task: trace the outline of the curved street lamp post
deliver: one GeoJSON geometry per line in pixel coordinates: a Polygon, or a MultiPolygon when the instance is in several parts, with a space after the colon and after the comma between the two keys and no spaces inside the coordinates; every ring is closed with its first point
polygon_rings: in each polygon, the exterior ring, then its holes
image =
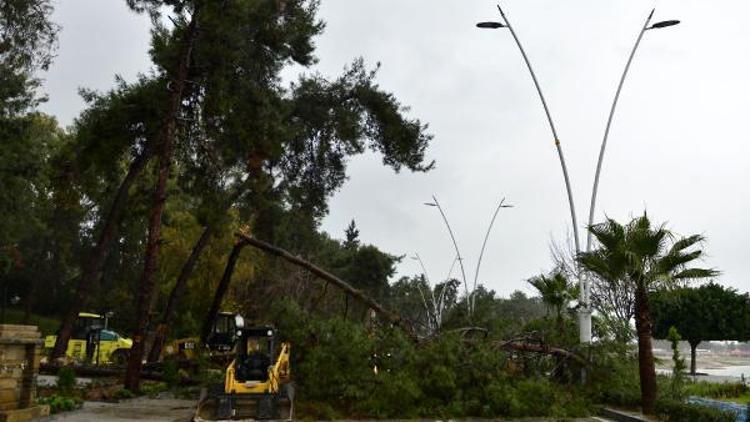
{"type": "MultiPolygon", "coordinates": [[[[680,20],[670,20],[658,22],[649,26],[654,13],[656,9],[652,9],[639,33],[623,72],[618,85],[610,111],[601,145],[593,185],[589,213],[588,226],[594,225],[594,217],[600,177],[607,143],[613,119],[622,89],[631,65],[637,50],[646,31],[653,29],[665,28],[679,24],[680,20]]],[[[587,237],[586,252],[590,251],[592,244],[592,235],[589,230],[587,237]]]]}
{"type": "MultiPolygon", "coordinates": [[[[544,97],[537,79],[526,54],[512,26],[500,6],[498,8],[504,22],[480,22],[476,26],[483,29],[493,29],[508,28],[512,35],[522,55],[534,82],[546,114],[555,142],[563,171],[573,227],[576,254],[581,253],[576,215],[568,173],[557,133],[544,97]]],[[[598,159],[592,192],[589,212],[588,227],[594,224],[594,216],[600,176],[609,133],[620,94],[635,54],[646,31],[654,29],[665,28],[679,24],[680,20],[670,20],[662,21],[649,25],[656,9],[653,9],[648,16],[631,52],[620,80],[609,115],[598,159]]],[[[591,342],[591,323],[590,286],[585,274],[579,273],[579,283],[581,287],[579,317],[580,341],[585,344],[591,342]]],[[[590,251],[592,244],[592,235],[590,230],[587,235],[586,251],[590,251]]]]}
{"type": "MultiPolygon", "coordinates": [[[[475,269],[475,275],[471,292],[469,291],[462,257],[452,229],[446,215],[436,197],[433,194],[433,202],[424,203],[424,205],[437,208],[441,215],[445,225],[449,233],[456,253],[456,257],[449,272],[448,279],[453,270],[453,265],[458,262],[461,270],[467,304],[468,316],[473,314],[475,302],[475,293],[476,289],[483,256],[492,228],[501,209],[510,208],[514,206],[505,203],[505,198],[501,199],[493,214],[485,235],[475,269]]],[[[437,303],[442,303],[444,288],[437,303]]],[[[423,272],[426,274],[423,264],[422,266],[423,272]]]]}
{"type": "MultiPolygon", "coordinates": [[[[580,239],[574,201],[569,174],[560,141],[550,111],[538,80],[528,57],[518,37],[509,20],[500,6],[498,4],[497,8],[502,18],[503,22],[480,22],[476,26],[482,29],[493,29],[508,28],[522,56],[531,76],[545,112],[550,129],[553,137],[559,160],[561,165],[568,201],[573,231],[576,253],[580,253],[580,239]]],[[[591,314],[588,306],[582,306],[579,311],[580,331],[580,341],[587,344],[591,339],[591,314]]],[[[581,292],[581,299],[582,303],[585,296],[581,292]]],[[[578,280],[581,285],[583,280],[578,280]]]]}

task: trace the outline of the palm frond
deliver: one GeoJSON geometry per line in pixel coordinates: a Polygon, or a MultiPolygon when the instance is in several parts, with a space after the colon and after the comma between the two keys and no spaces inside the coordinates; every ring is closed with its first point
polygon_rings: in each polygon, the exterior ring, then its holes
{"type": "Polygon", "coordinates": [[[677,280],[690,280],[703,279],[715,277],[719,275],[720,271],[713,269],[689,268],[691,269],[686,269],[679,272],[672,277],[677,280]]]}

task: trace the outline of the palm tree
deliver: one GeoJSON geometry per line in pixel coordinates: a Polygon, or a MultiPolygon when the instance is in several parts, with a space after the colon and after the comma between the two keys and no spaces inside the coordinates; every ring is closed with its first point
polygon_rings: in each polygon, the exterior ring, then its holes
{"type": "Polygon", "coordinates": [[[700,235],[678,238],[662,225],[654,227],[645,213],[624,226],[611,219],[588,228],[600,244],[597,249],[579,254],[578,260],[583,269],[592,273],[603,281],[611,283],[622,283],[634,292],[635,304],[635,319],[638,344],[639,371],[641,387],[641,403],[644,414],[653,414],[656,397],[656,379],[651,341],[652,320],[648,300],[649,292],[662,288],[675,286],[691,280],[713,277],[718,273],[712,269],[689,268],[689,265],[703,255],[702,250],[694,248],[705,239],[700,235]]]}
{"type": "Polygon", "coordinates": [[[563,312],[577,295],[577,286],[569,281],[565,274],[561,270],[557,270],[548,275],[543,274],[532,278],[527,282],[536,288],[540,295],[543,303],[547,306],[549,310],[554,310],[558,327],[562,330],[563,324],[563,312]]]}

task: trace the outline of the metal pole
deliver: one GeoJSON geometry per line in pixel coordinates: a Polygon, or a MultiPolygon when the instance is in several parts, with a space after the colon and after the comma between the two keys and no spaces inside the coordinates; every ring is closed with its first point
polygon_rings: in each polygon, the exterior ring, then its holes
{"type": "MultiPolygon", "coordinates": [[[[550,111],[535,73],[524,49],[512,25],[505,14],[500,5],[497,6],[506,26],[510,31],[521,53],[530,73],[543,106],[554,140],[559,159],[562,169],[569,205],[576,251],[576,255],[581,252],[579,235],[576,212],[569,174],[561,145],[550,111]]],[[[579,284],[581,292],[581,301],[584,305],[579,309],[579,338],[582,343],[590,343],[591,339],[591,313],[584,299],[586,288],[586,283],[585,278],[579,274],[579,284]]]]}
{"type": "Polygon", "coordinates": [[[446,216],[435,195],[432,196],[435,205],[438,209],[447,228],[454,246],[457,255],[457,259],[461,270],[463,283],[464,284],[467,303],[469,315],[471,318],[471,311],[470,302],[471,298],[469,294],[463,260],[454,235],[451,227],[446,216]]]}
{"type": "MultiPolygon", "coordinates": [[[[483,243],[480,252],[478,260],[475,271],[475,275],[473,283],[473,287],[472,291],[475,291],[476,289],[478,278],[483,256],[489,236],[497,216],[502,208],[509,208],[513,205],[505,205],[505,198],[502,198],[494,213],[485,235],[483,243]]],[[[474,296],[472,295],[471,307],[473,313],[474,307],[474,296]]]]}
{"type": "MultiPolygon", "coordinates": [[[[589,227],[594,224],[594,217],[600,177],[603,162],[609,134],[619,98],[632,62],[645,32],[647,30],[654,13],[656,9],[652,9],[646,20],[642,29],[639,33],[623,72],[618,85],[608,118],[601,146],[596,169],[590,204],[588,224],[589,227]]],[[[592,233],[588,231],[586,247],[587,252],[591,250],[592,238],[592,233]]]]}
{"type": "MultiPolygon", "coordinates": [[[[593,226],[595,216],[596,202],[598,191],[601,172],[608,139],[613,119],[622,89],[637,50],[654,14],[655,9],[652,9],[639,33],[629,57],[619,82],[613,101],[608,118],[598,158],[592,191],[588,222],[587,228],[593,226]]],[[[583,305],[581,309],[581,324],[588,324],[590,333],[591,318],[590,295],[590,283],[585,273],[581,275],[582,284],[581,293],[581,302],[583,305]]],[[[586,252],[591,251],[593,236],[591,231],[587,230],[586,252]]],[[[581,337],[583,342],[583,332],[581,332],[581,337]]]]}
{"type": "Polygon", "coordinates": [[[574,202],[570,180],[566,163],[559,138],[545,98],[535,73],[526,53],[513,27],[499,4],[497,7],[506,25],[510,31],[519,49],[529,71],[544,109],[554,140],[563,173],[570,211],[576,249],[576,252],[580,252],[580,246],[577,220],[574,202]]]}

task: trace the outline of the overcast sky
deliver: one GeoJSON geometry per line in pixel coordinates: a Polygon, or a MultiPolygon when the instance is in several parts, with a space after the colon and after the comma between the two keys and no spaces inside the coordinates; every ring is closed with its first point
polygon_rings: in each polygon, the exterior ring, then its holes
{"type": "MultiPolygon", "coordinates": [[[[332,200],[323,228],[339,238],[349,221],[355,218],[363,240],[391,253],[407,256],[400,268],[402,274],[419,273],[419,266],[407,257],[419,252],[434,282],[445,276],[455,253],[437,210],[423,205],[435,193],[449,217],[464,257],[468,278],[472,278],[481,242],[495,206],[503,196],[516,207],[500,214],[486,250],[479,281],[505,296],[517,288],[529,292],[525,279],[552,268],[549,245],[553,238],[564,242],[571,228],[561,169],[542,109],[520,55],[507,31],[480,31],[473,26],[477,21],[498,19],[495,2],[483,0],[322,0],[320,16],[328,25],[318,42],[319,72],[333,77],[359,55],[370,65],[383,63],[377,81],[411,108],[411,115],[429,123],[435,138],[428,154],[438,165],[428,174],[393,173],[374,155],[365,155],[350,161],[350,181],[332,200]]],[[[597,218],[607,215],[622,221],[647,209],[654,222],[668,221],[670,229],[682,234],[701,233],[708,237],[706,265],[722,270],[721,282],[745,291],[750,289],[747,240],[750,236],[748,182],[750,178],[750,145],[746,129],[750,97],[749,2],[740,0],[697,1],[589,0],[509,0],[502,4],[533,62],[555,120],[569,166],[580,225],[586,222],[595,164],[611,100],[633,42],[651,8],[656,5],[654,20],[681,19],[679,26],[646,33],[622,95],[610,139],[601,182],[597,218]]],[[[76,91],[80,87],[104,90],[112,86],[115,73],[129,80],[148,69],[149,20],[128,11],[123,0],[58,0],[55,19],[63,26],[58,57],[45,78],[50,101],[42,108],[68,125],[84,106],[76,91]]]]}

